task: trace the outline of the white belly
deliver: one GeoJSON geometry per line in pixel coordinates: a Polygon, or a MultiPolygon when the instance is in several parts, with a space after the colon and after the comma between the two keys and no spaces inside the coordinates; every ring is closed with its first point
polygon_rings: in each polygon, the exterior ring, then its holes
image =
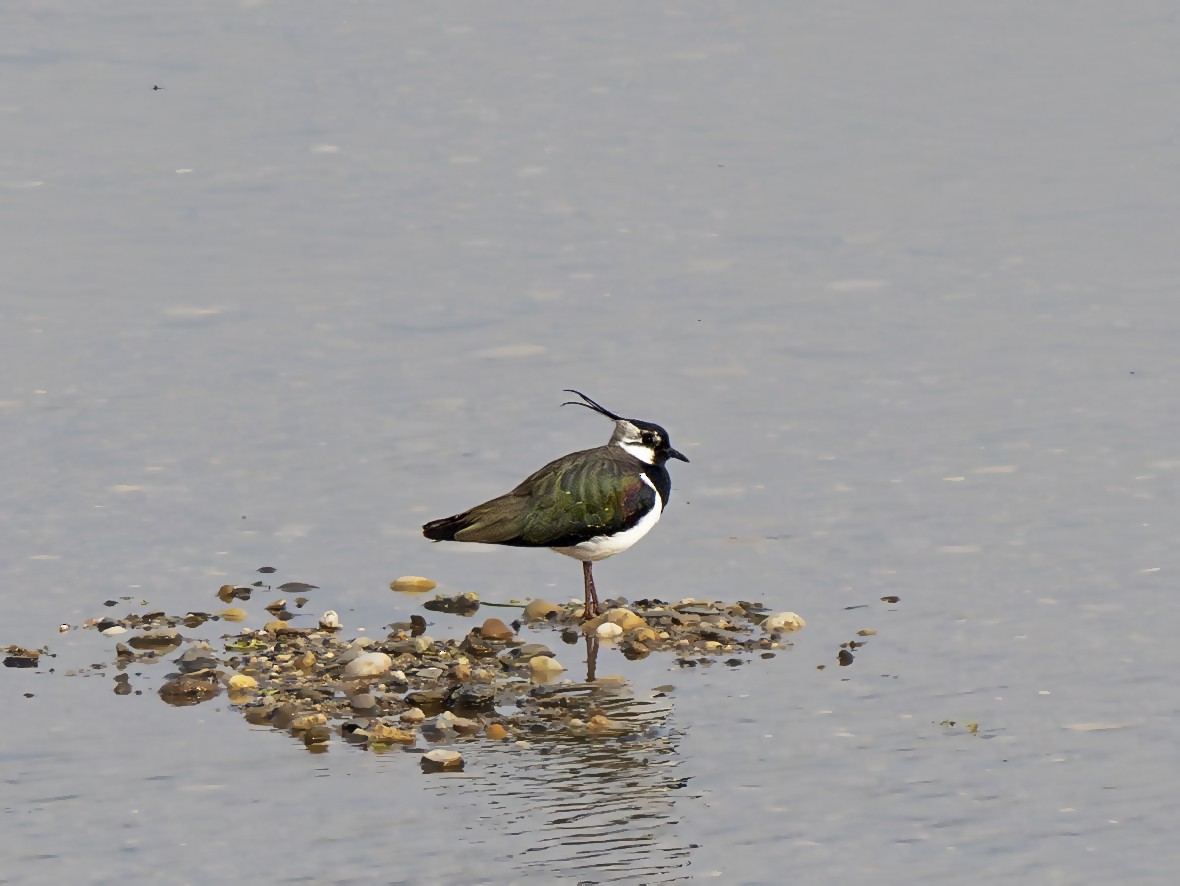
{"type": "MultiPolygon", "coordinates": [[[[656,506],[633,527],[623,532],[610,536],[597,536],[587,541],[572,546],[551,548],[554,551],[579,560],[595,562],[609,557],[628,549],[651,530],[660,519],[664,503],[656,491],[656,506]]],[[[655,490],[654,484],[644,475],[641,479],[655,490]]]]}

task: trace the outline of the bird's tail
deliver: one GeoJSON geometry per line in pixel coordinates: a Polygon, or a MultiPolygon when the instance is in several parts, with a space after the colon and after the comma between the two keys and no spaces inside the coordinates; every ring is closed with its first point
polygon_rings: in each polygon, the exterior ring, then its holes
{"type": "Polygon", "coordinates": [[[431,521],[423,525],[422,530],[424,536],[433,541],[456,541],[455,535],[470,525],[467,512],[452,516],[431,521]]]}

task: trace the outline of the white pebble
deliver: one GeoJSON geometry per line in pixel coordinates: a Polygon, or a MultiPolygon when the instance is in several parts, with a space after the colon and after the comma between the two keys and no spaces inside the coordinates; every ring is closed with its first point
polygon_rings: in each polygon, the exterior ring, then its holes
{"type": "Polygon", "coordinates": [[[614,639],[620,636],[624,633],[623,629],[620,625],[610,622],[604,622],[597,627],[596,632],[597,636],[601,639],[614,639]]]}
{"type": "Polygon", "coordinates": [[[762,624],[763,631],[769,633],[777,631],[788,632],[793,632],[805,627],[806,623],[804,619],[794,612],[784,611],[767,617],[762,624]]]}
{"type": "Polygon", "coordinates": [[[343,675],[345,679],[352,679],[362,677],[374,677],[386,673],[392,667],[392,659],[388,654],[381,652],[371,652],[359,655],[347,664],[344,669],[343,675]]]}
{"type": "Polygon", "coordinates": [[[534,676],[541,678],[551,677],[565,670],[563,666],[554,658],[549,656],[538,655],[530,659],[529,664],[534,676]]]}
{"type": "Polygon", "coordinates": [[[319,624],[320,628],[327,630],[332,630],[339,629],[341,625],[339,616],[337,612],[332,610],[328,610],[320,617],[319,624]]]}
{"type": "Polygon", "coordinates": [[[447,749],[440,748],[429,751],[422,756],[424,760],[443,768],[458,768],[462,762],[462,756],[459,752],[447,749]]]}

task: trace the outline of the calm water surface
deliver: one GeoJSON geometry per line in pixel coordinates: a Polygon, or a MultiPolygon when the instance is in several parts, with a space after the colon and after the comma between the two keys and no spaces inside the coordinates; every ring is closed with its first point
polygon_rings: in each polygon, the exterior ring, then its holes
{"type": "MultiPolygon", "coordinates": [[[[0,506],[0,567],[7,605],[0,643],[50,647],[41,669],[2,672],[0,883],[203,882],[251,875],[265,882],[836,882],[1161,882],[1180,863],[1175,622],[1180,243],[1179,23],[1170,4],[732,4],[471,5],[443,12],[417,4],[73,4],[17,1],[0,12],[0,307],[0,415],[6,455],[0,506]],[[642,545],[596,570],[605,595],[754,599],[808,619],[794,646],[773,659],[680,671],[667,657],[630,663],[606,649],[598,673],[626,678],[611,708],[651,723],[644,740],[467,747],[463,774],[424,776],[411,756],[363,754],[338,743],[315,757],[283,734],[251,729],[222,701],[173,710],[155,697],[164,666],[132,673],[141,696],[113,696],[113,639],[56,627],[112,611],[216,609],[219,584],[254,581],[259,565],[319,586],[309,609],[338,609],[348,631],[374,633],[420,608],[385,589],[394,576],[416,573],[493,600],[580,595],[577,564],[545,553],[425,544],[417,526],[504,490],[553,456],[604,442],[610,426],[587,411],[556,408],[573,386],[617,411],[664,424],[693,463],[672,465],[675,487],[666,518],[642,545]],[[862,628],[878,631],[845,669],[835,653],[862,628]]],[[[576,678],[583,656],[541,631],[576,678]]],[[[461,636],[468,623],[439,617],[434,636],[461,636]]]]}

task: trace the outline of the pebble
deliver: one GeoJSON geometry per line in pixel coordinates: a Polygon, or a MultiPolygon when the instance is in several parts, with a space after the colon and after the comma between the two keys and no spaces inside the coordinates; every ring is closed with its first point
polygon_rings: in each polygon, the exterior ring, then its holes
{"type": "Polygon", "coordinates": [[[192,646],[174,660],[183,674],[217,667],[220,663],[212,649],[207,643],[199,643],[192,646]]]}
{"type": "Polygon", "coordinates": [[[384,674],[392,668],[392,659],[388,654],[381,652],[368,652],[359,654],[345,666],[343,673],[344,679],[353,679],[367,677],[375,677],[384,674]]]}
{"type": "Polygon", "coordinates": [[[127,632],[127,628],[120,625],[116,625],[105,628],[100,632],[105,636],[112,636],[122,634],[127,632]]]}
{"type": "Polygon", "coordinates": [[[422,603],[423,607],[428,610],[461,615],[471,615],[478,610],[480,605],[478,595],[473,592],[468,592],[461,595],[449,597],[442,595],[438,595],[433,599],[422,603]]]}
{"type": "Polygon", "coordinates": [[[438,688],[439,689],[419,690],[409,692],[404,698],[405,702],[411,706],[420,707],[426,710],[440,710],[445,706],[451,693],[450,689],[438,688]]]}
{"type": "Polygon", "coordinates": [[[32,668],[37,666],[40,655],[40,651],[14,645],[2,648],[5,656],[3,663],[5,667],[22,668],[32,668]]]}
{"type": "Polygon", "coordinates": [[[450,677],[458,682],[470,682],[473,678],[473,670],[471,664],[466,661],[461,661],[453,666],[450,673],[450,677]]]}
{"type": "Polygon", "coordinates": [[[314,752],[322,752],[326,750],[326,746],[332,737],[332,731],[327,725],[318,725],[306,730],[303,734],[303,741],[305,745],[314,752]]]}
{"type": "Polygon", "coordinates": [[[545,619],[552,615],[557,615],[561,613],[561,607],[548,601],[539,599],[530,602],[524,607],[523,614],[524,621],[535,621],[545,619]]]}
{"type": "Polygon", "coordinates": [[[429,771],[440,771],[459,770],[463,768],[463,762],[462,755],[456,751],[440,748],[425,753],[422,757],[422,767],[429,771]]]}
{"type": "Polygon", "coordinates": [[[529,663],[533,676],[538,679],[549,679],[566,670],[554,657],[541,655],[530,659],[529,663]]]}
{"type": "Polygon", "coordinates": [[[304,731],[316,727],[325,725],[327,721],[326,716],[322,713],[315,713],[296,717],[290,722],[289,727],[292,731],[304,731]]]}
{"type": "Polygon", "coordinates": [[[447,707],[475,711],[494,711],[495,704],[496,690],[491,684],[463,684],[454,689],[447,700],[447,707]]]}
{"type": "Polygon", "coordinates": [[[418,738],[414,732],[378,722],[370,725],[365,731],[369,736],[370,742],[381,744],[415,744],[418,738]]]}
{"type": "Polygon", "coordinates": [[[765,633],[777,632],[791,632],[799,630],[807,625],[805,620],[795,612],[784,611],[769,616],[762,622],[762,628],[765,633]]]}
{"type": "Polygon", "coordinates": [[[180,633],[173,628],[162,628],[149,630],[128,640],[128,645],[136,649],[165,649],[178,646],[182,640],[180,633]]]}
{"type": "Polygon", "coordinates": [[[413,637],[409,642],[416,653],[423,653],[429,651],[434,645],[435,641],[427,635],[424,634],[417,637],[413,637]]]}
{"type": "Polygon", "coordinates": [[[498,618],[488,618],[479,629],[480,636],[486,639],[496,641],[505,641],[511,639],[515,634],[514,630],[498,618]]]}
{"type": "Polygon", "coordinates": [[[432,590],[437,586],[436,582],[421,576],[402,576],[390,583],[390,589],[396,592],[409,593],[423,593],[432,590]]]}
{"type": "Polygon", "coordinates": [[[452,729],[457,732],[464,734],[474,734],[478,732],[482,729],[482,724],[476,720],[460,717],[449,711],[445,711],[436,718],[436,726],[441,729],[452,729]]]}
{"type": "Polygon", "coordinates": [[[239,607],[230,607],[218,613],[221,618],[227,621],[236,622],[240,622],[245,620],[247,616],[246,611],[239,607]]]}
{"type": "Polygon", "coordinates": [[[174,706],[187,706],[194,705],[214,697],[220,693],[220,686],[217,682],[194,675],[182,675],[163,684],[158,691],[161,698],[166,702],[174,706]]]}
{"type": "Polygon", "coordinates": [[[524,663],[539,655],[552,656],[552,652],[547,646],[537,643],[528,643],[521,646],[506,650],[496,658],[507,668],[520,663],[524,663]]]}
{"type": "Polygon", "coordinates": [[[644,618],[626,608],[619,607],[607,610],[602,616],[606,622],[618,625],[624,633],[646,626],[647,622],[644,618]]]}
{"type": "Polygon", "coordinates": [[[349,697],[349,704],[353,710],[358,712],[373,711],[377,706],[378,702],[376,697],[372,693],[362,692],[349,697]]]}
{"type": "Polygon", "coordinates": [[[612,622],[604,622],[597,627],[595,632],[599,639],[609,640],[618,638],[623,635],[624,631],[620,625],[612,622]]]}
{"type": "Polygon", "coordinates": [[[243,674],[233,674],[227,681],[227,687],[229,691],[242,693],[257,690],[258,686],[257,680],[253,677],[243,674]]]}
{"type": "Polygon", "coordinates": [[[326,630],[336,630],[340,628],[341,624],[339,616],[337,612],[333,610],[328,610],[321,615],[319,621],[319,628],[326,630]]]}
{"type": "MultiPolygon", "coordinates": [[[[160,695],[173,704],[196,704],[230,687],[230,701],[250,724],[291,731],[315,753],[325,752],[331,740],[342,740],[376,749],[423,740],[447,750],[464,737],[478,733],[494,741],[528,739],[545,743],[561,735],[624,734],[642,740],[645,726],[632,718],[613,720],[601,713],[604,697],[618,691],[605,677],[583,683],[558,677],[564,670],[548,646],[518,639],[507,616],[487,620],[466,634],[448,629],[440,642],[426,635],[427,619],[417,614],[354,641],[326,629],[292,627],[284,615],[264,629],[233,627],[236,633],[211,646],[195,641],[176,659],[185,679],[169,680],[160,695]]],[[[782,632],[803,622],[787,613],[758,630],[771,611],[759,604],[688,601],[674,605],[654,599],[608,603],[605,615],[587,622],[581,619],[581,605],[533,601],[522,620],[536,616],[537,635],[544,631],[578,645],[583,636],[615,635],[622,654],[628,659],[665,654],[678,666],[696,668],[722,663],[732,667],[790,644],[782,632]]],[[[184,643],[184,634],[204,641],[222,632],[212,622],[205,629],[213,634],[194,633],[210,616],[197,612],[172,617],[161,610],[87,620],[83,626],[97,631],[118,628],[136,635],[158,632],[162,642],[184,643]]],[[[118,641],[112,658],[123,669],[132,660],[138,666],[164,660],[158,648],[137,652],[118,641]]],[[[479,599],[473,595],[442,599],[438,608],[473,609],[479,599]]],[[[870,632],[866,629],[845,645],[844,664],[870,632]]],[[[115,683],[118,691],[131,686],[128,681],[115,683]]]]}

